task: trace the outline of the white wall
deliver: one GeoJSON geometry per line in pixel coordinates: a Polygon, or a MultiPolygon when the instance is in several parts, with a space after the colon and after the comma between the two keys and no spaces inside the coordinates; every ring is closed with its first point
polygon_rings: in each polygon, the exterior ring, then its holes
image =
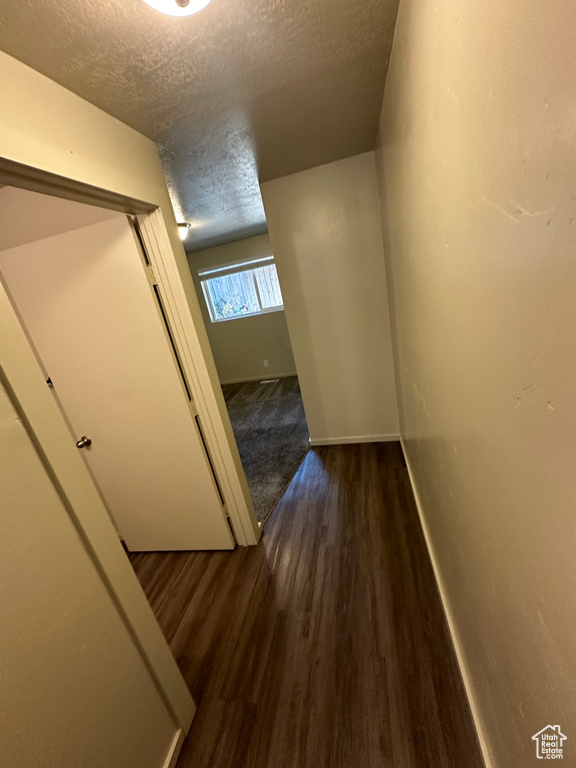
{"type": "Polygon", "coordinates": [[[568,0],[545,4],[492,0],[480,3],[401,0],[381,119],[379,166],[395,320],[395,335],[403,437],[441,585],[489,760],[497,768],[515,768],[537,764],[533,734],[549,724],[559,724],[567,737],[564,765],[576,762],[576,602],[573,595],[576,582],[576,151],[576,5],[568,0]]]}
{"type": "Polygon", "coordinates": [[[208,311],[198,276],[199,269],[237,262],[272,254],[272,246],[268,235],[262,235],[186,254],[196,289],[216,365],[221,382],[231,382],[295,374],[295,365],[284,311],[268,313],[257,316],[244,317],[220,323],[212,323],[208,311]],[[264,367],[263,360],[268,360],[269,368],[264,367]]]}
{"type": "Polygon", "coordinates": [[[287,320],[312,442],[319,443],[388,439],[397,437],[398,430],[386,282],[374,154],[370,152],[262,184],[262,192],[267,219],[283,293],[287,320]]]}

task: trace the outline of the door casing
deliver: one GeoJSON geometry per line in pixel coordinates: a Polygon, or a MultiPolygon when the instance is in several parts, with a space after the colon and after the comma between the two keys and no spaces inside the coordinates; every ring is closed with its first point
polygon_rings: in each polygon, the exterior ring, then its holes
{"type": "MultiPolygon", "coordinates": [[[[152,281],[127,216],[58,199],[53,202],[54,220],[58,219],[58,207],[63,206],[62,228],[70,230],[45,239],[42,227],[31,230],[34,242],[19,244],[0,253],[0,273],[46,375],[52,382],[52,391],[70,427],[74,443],[86,432],[95,445],[81,452],[116,526],[130,551],[231,550],[235,544],[205,446],[190,404],[190,388],[184,378],[157,297],[157,287],[152,281]],[[79,227],[83,214],[109,217],[105,220],[79,227]]],[[[14,213],[21,235],[30,213],[42,220],[43,205],[51,204],[47,196],[9,188],[2,191],[7,197],[4,219],[15,205],[24,212],[24,220],[14,213]]]]}
{"type": "Polygon", "coordinates": [[[247,487],[245,476],[239,461],[234,455],[237,451],[231,429],[226,429],[218,404],[216,394],[205,363],[203,352],[184,290],[162,213],[156,205],[12,161],[0,157],[0,183],[125,213],[135,217],[165,311],[167,321],[187,379],[190,384],[194,407],[218,484],[221,490],[226,510],[236,542],[243,547],[258,544],[261,531],[247,487]]]}

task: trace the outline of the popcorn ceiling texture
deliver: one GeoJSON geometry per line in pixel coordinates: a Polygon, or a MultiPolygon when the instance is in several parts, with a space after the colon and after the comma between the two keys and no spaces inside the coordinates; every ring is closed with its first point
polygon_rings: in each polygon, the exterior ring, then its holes
{"type": "Polygon", "coordinates": [[[194,224],[189,239],[192,249],[267,231],[258,183],[373,149],[398,0],[309,0],[289,3],[276,0],[215,0],[197,15],[182,19],[161,15],[139,0],[21,0],[17,3],[0,0],[0,48],[158,142],[177,214],[194,224]]]}

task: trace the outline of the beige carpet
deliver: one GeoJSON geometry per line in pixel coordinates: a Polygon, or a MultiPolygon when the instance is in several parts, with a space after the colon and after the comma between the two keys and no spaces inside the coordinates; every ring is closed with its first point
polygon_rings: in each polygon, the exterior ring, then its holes
{"type": "Polygon", "coordinates": [[[297,470],[309,448],[309,436],[297,376],[276,379],[270,383],[252,382],[223,385],[223,392],[259,522],[264,523],[297,470]]]}

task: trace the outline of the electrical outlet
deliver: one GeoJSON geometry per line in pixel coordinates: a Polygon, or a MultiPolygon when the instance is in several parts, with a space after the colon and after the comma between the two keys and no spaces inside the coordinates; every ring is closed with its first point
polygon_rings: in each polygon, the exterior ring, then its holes
{"type": "Polygon", "coordinates": [[[264,361],[263,359],[263,364],[265,368],[267,368],[269,367],[269,363],[267,359],[265,359],[264,361]]]}

